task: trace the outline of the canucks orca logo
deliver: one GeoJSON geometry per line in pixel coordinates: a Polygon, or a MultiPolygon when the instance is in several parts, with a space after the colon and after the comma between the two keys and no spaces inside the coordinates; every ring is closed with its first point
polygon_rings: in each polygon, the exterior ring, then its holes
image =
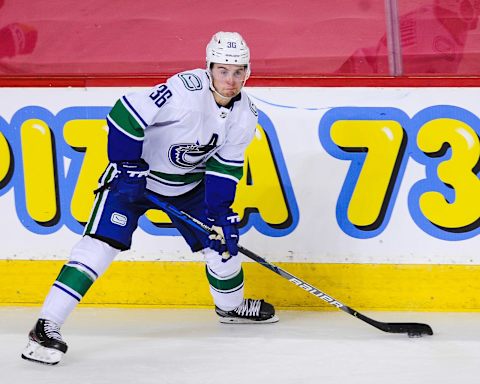
{"type": "Polygon", "coordinates": [[[171,163],[178,167],[183,168],[190,168],[194,167],[202,162],[205,158],[211,152],[216,148],[218,140],[218,134],[213,134],[208,144],[202,145],[198,143],[189,143],[175,144],[170,147],[169,152],[169,159],[171,163]]]}

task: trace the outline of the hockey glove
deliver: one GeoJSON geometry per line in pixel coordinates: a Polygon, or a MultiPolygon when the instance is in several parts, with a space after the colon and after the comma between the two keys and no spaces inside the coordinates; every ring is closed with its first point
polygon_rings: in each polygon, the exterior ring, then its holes
{"type": "Polygon", "coordinates": [[[239,233],[237,225],[240,220],[238,215],[230,210],[227,214],[222,215],[216,218],[208,218],[213,230],[215,230],[216,234],[209,234],[208,247],[218,252],[222,257],[222,261],[226,262],[229,258],[238,254],[238,247],[239,233]]]}
{"type": "Polygon", "coordinates": [[[125,161],[112,163],[115,169],[112,181],[108,185],[108,187],[112,193],[117,195],[124,200],[131,203],[136,201],[143,196],[146,189],[146,178],[149,172],[149,166],[143,159],[138,161],[125,161]]]}

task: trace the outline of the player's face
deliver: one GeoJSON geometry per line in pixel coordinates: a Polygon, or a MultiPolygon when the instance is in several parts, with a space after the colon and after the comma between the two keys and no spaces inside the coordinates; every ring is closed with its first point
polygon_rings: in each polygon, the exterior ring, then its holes
{"type": "Polygon", "coordinates": [[[213,85],[217,92],[219,92],[223,97],[231,98],[235,96],[240,92],[246,78],[247,73],[245,66],[236,65],[228,64],[220,64],[214,63],[211,71],[213,79],[213,85]]]}

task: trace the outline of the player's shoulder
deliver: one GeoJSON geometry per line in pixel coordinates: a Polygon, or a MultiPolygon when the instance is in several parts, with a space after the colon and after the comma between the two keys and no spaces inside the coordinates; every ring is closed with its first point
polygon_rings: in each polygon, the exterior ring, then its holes
{"type": "Polygon", "coordinates": [[[188,94],[195,94],[202,93],[209,90],[209,80],[205,69],[194,69],[181,72],[174,75],[167,80],[167,85],[173,88],[178,92],[188,94]]]}
{"type": "Polygon", "coordinates": [[[236,101],[233,107],[232,111],[235,115],[232,121],[235,122],[232,124],[239,129],[233,129],[232,134],[237,137],[240,142],[249,142],[253,138],[256,128],[258,120],[258,113],[257,109],[255,105],[247,94],[244,90],[242,90],[240,100],[236,101]]]}
{"type": "Polygon", "coordinates": [[[258,111],[256,106],[248,94],[242,88],[241,95],[240,104],[239,106],[242,113],[243,114],[251,120],[256,122],[257,119],[258,121],[258,111]]]}

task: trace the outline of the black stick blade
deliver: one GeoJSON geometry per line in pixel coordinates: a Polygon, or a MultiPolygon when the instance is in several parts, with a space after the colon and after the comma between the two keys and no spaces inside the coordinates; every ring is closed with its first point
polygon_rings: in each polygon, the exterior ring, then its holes
{"type": "Polygon", "coordinates": [[[433,330],[429,325],[420,323],[379,323],[375,326],[380,329],[386,332],[393,333],[406,333],[410,336],[433,335],[433,330]]]}
{"type": "Polygon", "coordinates": [[[341,308],[341,309],[364,321],[380,330],[390,333],[407,333],[411,337],[426,335],[433,335],[433,330],[429,325],[421,323],[395,323],[381,322],[370,318],[358,312],[352,310],[351,308],[345,306],[341,308]]]}

